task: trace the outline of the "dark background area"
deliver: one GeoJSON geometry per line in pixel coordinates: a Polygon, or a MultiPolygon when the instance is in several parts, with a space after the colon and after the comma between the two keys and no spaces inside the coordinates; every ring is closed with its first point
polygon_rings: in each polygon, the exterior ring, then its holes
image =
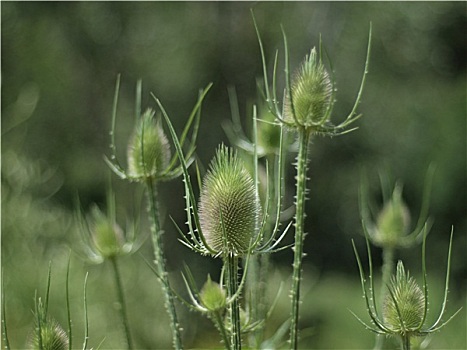
{"type": "MultiPolygon", "coordinates": [[[[320,34],[333,65],[338,90],[333,122],[343,121],[351,109],[362,77],[370,21],[374,25],[370,69],[359,110],[363,115],[355,132],[335,138],[315,137],[311,149],[309,193],[307,205],[306,277],[302,325],[313,330],[302,346],[334,349],[371,347],[373,337],[348,313],[348,308],[364,316],[357,269],[350,242],[353,237],[363,253],[364,245],[358,209],[358,192],[363,168],[369,176],[371,196],[381,202],[378,173],[403,183],[403,194],[415,224],[421,204],[424,178],[431,162],[436,165],[429,212],[434,222],[427,244],[428,270],[433,282],[434,313],[441,297],[451,225],[455,230],[449,311],[465,304],[466,194],[466,4],[462,2],[147,2],[1,2],[2,55],[2,263],[8,321],[14,342],[20,347],[32,324],[34,292],[44,293],[48,262],[53,265],[52,307],[61,323],[64,319],[64,273],[71,246],[75,321],[78,337],[82,323],[82,289],[85,270],[90,272],[88,283],[92,346],[106,338],[104,347],[118,347],[119,341],[112,301],[115,297],[107,265],[92,266],[79,259],[73,219],[77,195],[85,209],[93,202],[104,205],[110,172],[102,157],[109,154],[109,136],[113,95],[117,73],[122,75],[116,137],[120,160],[125,163],[126,144],[134,122],[133,112],[136,80],[143,78],[143,107],[155,107],[150,91],[161,100],[179,132],[197,99],[198,89],[214,83],[204,103],[196,154],[206,167],[220,142],[228,143],[221,124],[231,118],[227,86],[235,86],[243,119],[250,118],[252,104],[258,102],[256,80],[262,76],[260,53],[250,11],[253,7],[270,65],[277,49],[280,54],[280,76],[283,64],[281,23],[288,37],[291,67],[297,67],[312,47],[318,44],[320,34]]],[[[170,342],[164,322],[154,321],[166,317],[159,298],[157,281],[137,254],[123,259],[132,330],[140,348],[165,348],[170,342]]],[[[161,186],[160,197],[164,213],[166,257],[176,285],[183,291],[179,271],[186,261],[202,283],[207,273],[218,274],[219,262],[190,252],[179,243],[169,215],[182,226],[185,220],[182,181],[178,179],[161,186]]],[[[120,217],[140,215],[144,227],[145,205],[139,187],[112,177],[120,217]]],[[[287,283],[272,323],[280,324],[288,315],[288,285],[293,253],[289,250],[273,255],[276,271],[272,285],[282,279],[287,283]]],[[[465,310],[432,340],[432,348],[465,348],[465,310]]],[[[215,331],[207,320],[182,310],[188,345],[204,347],[202,334],[215,331]]],[[[420,273],[420,251],[418,247],[398,253],[414,276],[420,273]]],[[[286,200],[291,206],[295,189],[292,155],[288,163],[286,200]]],[[[140,250],[145,257],[152,257],[148,241],[140,250]]],[[[375,262],[380,263],[380,250],[374,249],[375,262]]]]}

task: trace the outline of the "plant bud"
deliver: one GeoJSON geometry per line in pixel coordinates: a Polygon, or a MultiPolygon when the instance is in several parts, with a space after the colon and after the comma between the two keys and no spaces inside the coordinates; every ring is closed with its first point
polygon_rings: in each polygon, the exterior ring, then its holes
{"type": "Polygon", "coordinates": [[[425,297],[421,289],[413,278],[405,270],[402,262],[398,261],[396,275],[392,277],[389,288],[392,292],[393,298],[390,294],[386,295],[383,306],[383,315],[385,322],[390,328],[394,332],[402,334],[412,331],[416,331],[419,327],[423,318],[425,305],[425,297]]]}
{"type": "Polygon", "coordinates": [[[378,217],[376,222],[377,228],[376,243],[383,247],[394,246],[398,245],[399,238],[405,236],[409,232],[410,216],[408,208],[402,199],[402,190],[400,186],[396,186],[393,193],[391,200],[385,204],[378,217]]]}
{"type": "Polygon", "coordinates": [[[324,118],[328,118],[327,113],[331,103],[332,97],[332,85],[328,74],[317,53],[314,47],[305,59],[291,83],[291,92],[293,104],[293,109],[289,98],[289,94],[286,94],[285,107],[285,120],[296,127],[303,127],[311,131],[316,125],[325,123],[324,118]],[[294,119],[293,110],[296,113],[294,119]]]}
{"type": "Polygon", "coordinates": [[[208,274],[208,279],[201,290],[200,294],[200,298],[202,305],[210,311],[215,312],[223,310],[226,306],[226,295],[225,290],[221,288],[221,286],[217,283],[212,281],[208,274]]]}
{"type": "Polygon", "coordinates": [[[199,208],[200,221],[202,232],[210,248],[218,253],[241,255],[246,253],[252,240],[255,236],[258,218],[261,210],[253,180],[236,153],[222,145],[218,150],[204,179],[199,208]]]}
{"type": "Polygon", "coordinates": [[[115,257],[121,253],[124,245],[124,238],[122,229],[119,226],[103,213],[100,210],[97,206],[94,206],[91,211],[90,228],[93,242],[96,249],[104,259],[115,257]]]}
{"type": "Polygon", "coordinates": [[[148,109],[140,118],[131,138],[128,149],[128,163],[130,176],[140,178],[154,177],[161,173],[168,167],[170,159],[170,148],[168,140],[159,121],[156,122],[154,118],[154,110],[148,109]]]}

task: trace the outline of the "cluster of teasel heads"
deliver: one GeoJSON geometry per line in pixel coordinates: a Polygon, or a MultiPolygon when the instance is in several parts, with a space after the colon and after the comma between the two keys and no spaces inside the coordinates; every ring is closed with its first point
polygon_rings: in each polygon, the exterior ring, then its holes
{"type": "MultiPolygon", "coordinates": [[[[141,82],[137,84],[136,112],[137,122],[127,149],[127,170],[117,160],[114,138],[119,80],[116,87],[113,112],[111,138],[112,155],[106,161],[112,170],[122,179],[141,183],[146,186],[155,258],[153,270],[160,280],[168,313],[170,317],[174,348],[182,349],[179,325],[173,299],[178,298],[190,308],[204,313],[210,317],[221,334],[226,349],[241,349],[242,335],[264,326],[265,319],[253,319],[241,305],[241,297],[251,258],[260,254],[269,254],[285,248],[281,243],[292,222],[281,232],[282,195],[281,190],[270,201],[270,186],[283,187],[282,167],[284,155],[284,130],[293,131],[298,137],[298,147],[294,227],[295,225],[294,256],[291,295],[292,307],[290,322],[290,348],[298,348],[298,327],[302,265],[305,234],[304,224],[309,142],[313,135],[337,136],[352,131],[348,127],[361,116],[356,112],[362,93],[368,68],[370,45],[369,39],[363,77],[354,106],[342,123],[333,126],[330,120],[335,100],[335,89],[332,69],[328,70],[324,64],[322,47],[312,49],[292,78],[289,72],[287,39],[284,33],[286,86],[283,98],[277,99],[276,85],[277,53],[274,64],[272,89],[269,85],[264,52],[258,28],[255,22],[261,53],[264,75],[265,119],[258,128],[256,106],[253,110],[253,141],[239,134],[238,119],[229,135],[236,145],[252,153],[252,163],[248,167],[235,149],[220,145],[202,182],[198,170],[197,183],[200,188],[200,197],[196,199],[193,181],[188,170],[193,158],[202,102],[210,87],[200,91],[199,98],[180,137],[176,133],[164,108],[158,99],[153,96],[162,116],[157,119],[155,111],[151,109],[141,112],[141,82]],[[186,301],[171,288],[165,264],[157,198],[157,183],[181,176],[184,182],[188,232],[177,226],[183,244],[198,253],[222,259],[223,265],[219,282],[212,281],[210,275],[200,291],[189,269],[183,275],[190,299],[186,301]],[[277,179],[266,182],[265,199],[260,201],[258,158],[268,154],[276,154],[279,169],[277,179]],[[176,154],[171,154],[169,140],[163,130],[161,119],[165,120],[176,154]],[[192,132],[191,139],[186,146],[190,128],[192,132]],[[238,278],[243,261],[243,277],[238,278]]],[[[369,258],[370,286],[368,292],[360,258],[354,245],[365,301],[372,325],[368,325],[359,318],[366,328],[376,333],[395,336],[401,340],[403,349],[410,349],[410,339],[437,331],[448,322],[441,322],[446,307],[452,239],[449,246],[448,263],[444,301],[439,317],[431,326],[427,326],[428,296],[425,261],[426,209],[424,204],[416,229],[408,235],[408,212],[402,200],[400,186],[396,188],[374,224],[363,206],[361,211],[369,258]],[[403,262],[398,262],[395,275],[387,279],[387,292],[383,297],[381,317],[374,296],[373,273],[369,240],[384,248],[407,247],[423,235],[423,251],[422,258],[423,284],[422,289],[404,268],[403,262]]],[[[121,283],[115,258],[138,249],[132,231],[126,235],[116,221],[114,199],[110,193],[107,216],[95,206],[87,219],[80,219],[84,229],[88,234],[89,255],[96,261],[111,260],[114,267],[128,349],[132,346],[121,283]]],[[[57,324],[49,319],[40,301],[36,309],[40,336],[31,337],[36,349],[59,349],[68,347],[66,335],[57,324]],[[45,346],[50,334],[54,334],[53,342],[63,343],[63,347],[45,346]]],[[[270,176],[266,166],[266,179],[270,176]]]]}

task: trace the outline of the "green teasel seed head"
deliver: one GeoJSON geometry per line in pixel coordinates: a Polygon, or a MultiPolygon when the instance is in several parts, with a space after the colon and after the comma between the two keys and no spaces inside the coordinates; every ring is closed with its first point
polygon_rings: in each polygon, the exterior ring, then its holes
{"type": "Polygon", "coordinates": [[[40,298],[39,298],[35,315],[36,315],[35,327],[32,333],[30,334],[28,342],[28,348],[36,350],[67,350],[69,347],[69,339],[67,334],[56,320],[46,315],[45,308],[40,298]]]}
{"type": "Polygon", "coordinates": [[[157,175],[162,173],[169,165],[171,155],[169,142],[161,126],[160,119],[156,121],[154,117],[155,113],[152,109],[147,109],[142,115],[137,124],[129,143],[128,150],[128,163],[130,176],[137,178],[157,177],[157,175]]]}
{"type": "Polygon", "coordinates": [[[376,223],[377,231],[375,239],[377,244],[383,247],[392,247],[397,245],[401,237],[405,236],[409,233],[410,225],[410,215],[409,210],[402,198],[402,186],[396,186],[391,198],[384,206],[378,216],[376,223]]]}
{"type": "Polygon", "coordinates": [[[328,112],[332,102],[332,94],[333,88],[330,77],[323,64],[315,48],[313,48],[300,67],[291,83],[291,88],[292,104],[287,93],[284,108],[285,121],[290,125],[297,127],[303,127],[308,130],[313,131],[315,126],[325,124],[329,118],[328,112]]]}
{"type": "Polygon", "coordinates": [[[394,333],[398,333],[402,335],[418,331],[424,317],[425,307],[425,296],[421,289],[414,279],[405,270],[402,262],[398,261],[396,275],[392,277],[389,287],[390,292],[385,298],[383,304],[383,317],[386,323],[394,333]]]}
{"type": "Polygon", "coordinates": [[[117,223],[113,222],[113,220],[107,216],[95,205],[92,207],[90,215],[90,229],[92,240],[97,251],[105,259],[112,258],[121,254],[125,243],[123,231],[117,223]]]}
{"type": "Polygon", "coordinates": [[[211,312],[216,312],[224,310],[226,307],[227,302],[225,290],[217,283],[212,281],[209,274],[207,280],[205,283],[200,292],[200,300],[203,306],[211,312]]]}
{"type": "Polygon", "coordinates": [[[250,245],[255,236],[261,208],[253,180],[235,151],[222,145],[217,151],[215,157],[212,161],[209,170],[204,179],[203,186],[200,198],[199,213],[202,232],[210,248],[216,253],[243,255],[247,253],[250,245]]]}

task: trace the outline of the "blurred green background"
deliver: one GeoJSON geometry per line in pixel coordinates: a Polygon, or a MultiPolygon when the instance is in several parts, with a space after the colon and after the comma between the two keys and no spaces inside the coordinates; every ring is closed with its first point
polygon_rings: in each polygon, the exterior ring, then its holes
{"type": "MultiPolygon", "coordinates": [[[[179,131],[197,98],[197,91],[211,82],[215,83],[204,103],[197,153],[202,163],[207,165],[219,143],[228,142],[221,124],[231,118],[227,87],[235,85],[242,117],[250,117],[251,105],[257,101],[256,79],[262,76],[260,54],[249,8],[254,9],[270,63],[277,49],[282,50],[281,23],[288,34],[291,66],[296,67],[313,46],[318,44],[320,33],[333,64],[338,91],[333,121],[343,120],[351,108],[361,80],[370,20],[373,24],[373,44],[369,74],[359,110],[365,116],[357,122],[360,129],[342,137],[314,139],[311,151],[309,200],[307,204],[305,278],[301,323],[304,349],[371,349],[374,338],[350,313],[350,309],[367,320],[350,239],[354,238],[363,254],[364,244],[358,210],[358,191],[363,167],[370,178],[371,195],[380,202],[379,171],[404,183],[404,197],[416,222],[427,168],[433,162],[436,168],[429,213],[435,221],[427,243],[429,285],[432,298],[429,321],[433,320],[440,307],[450,229],[455,230],[448,314],[464,306],[460,314],[430,342],[429,349],[466,349],[466,337],[466,41],[466,6],[465,2],[131,2],[1,2],[2,95],[2,275],[10,340],[14,348],[23,348],[33,324],[34,293],[44,297],[48,264],[52,260],[51,314],[65,326],[66,308],[64,291],[67,261],[71,251],[71,298],[75,345],[81,346],[83,335],[83,280],[88,270],[89,346],[110,349],[121,348],[123,339],[115,303],[116,297],[109,264],[91,265],[79,257],[80,245],[73,219],[77,195],[85,211],[93,201],[103,206],[110,173],[102,157],[109,152],[109,134],[113,93],[117,74],[122,73],[116,138],[119,155],[125,164],[125,146],[134,121],[133,112],[136,80],[143,78],[143,106],[156,106],[149,93],[158,95],[179,131]]],[[[162,304],[158,282],[138,253],[120,260],[127,297],[131,329],[137,348],[164,349],[170,347],[168,320],[162,304]]],[[[220,261],[197,256],[177,242],[177,235],[168,215],[182,226],[185,220],[182,182],[179,178],[161,187],[160,199],[165,220],[166,257],[176,290],[184,291],[179,271],[187,262],[201,287],[208,273],[218,277],[220,261]]],[[[274,266],[270,294],[272,298],[281,279],[286,284],[267,330],[270,335],[289,315],[289,296],[292,253],[289,249],[273,256],[274,266]]],[[[218,336],[209,321],[179,306],[187,348],[219,347],[218,336]]],[[[125,218],[141,217],[142,228],[146,230],[145,207],[140,188],[111,177],[117,196],[118,221],[124,226],[125,218]]],[[[420,248],[397,253],[414,276],[420,277],[420,248]]],[[[293,204],[294,170],[290,160],[287,170],[287,203],[293,204]]],[[[144,257],[152,258],[149,241],[139,250],[144,257]]],[[[380,249],[374,249],[375,264],[380,264],[380,249]]],[[[396,348],[396,343],[388,342],[388,348],[396,348]]]]}

